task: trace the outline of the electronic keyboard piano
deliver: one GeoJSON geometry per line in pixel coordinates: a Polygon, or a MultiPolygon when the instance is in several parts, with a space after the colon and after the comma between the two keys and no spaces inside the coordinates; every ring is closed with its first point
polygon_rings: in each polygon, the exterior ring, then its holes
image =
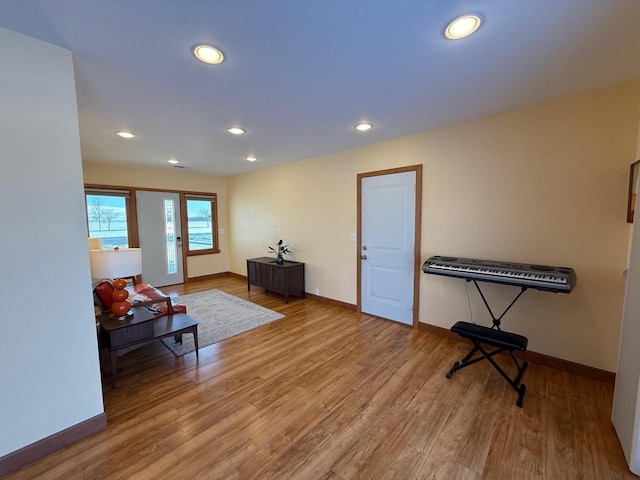
{"type": "Polygon", "coordinates": [[[510,262],[441,256],[432,256],[423,264],[422,269],[423,273],[462,278],[468,281],[475,280],[479,281],[497,283],[553,292],[570,293],[575,286],[577,281],[576,273],[573,268],[541,265],[533,265],[510,262]]]}

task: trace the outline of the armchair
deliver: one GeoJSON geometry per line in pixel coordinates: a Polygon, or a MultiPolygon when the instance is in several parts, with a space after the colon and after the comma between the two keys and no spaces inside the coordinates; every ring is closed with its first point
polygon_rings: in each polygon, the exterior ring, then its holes
{"type": "MultiPolygon", "coordinates": [[[[177,303],[172,299],[151,285],[143,283],[126,287],[130,294],[129,299],[133,306],[143,306],[149,310],[156,318],[173,313],[186,313],[186,306],[177,303]]],[[[112,293],[114,289],[110,281],[106,280],[101,280],[94,288],[94,301],[100,310],[104,312],[110,309],[113,302],[112,293]]]]}

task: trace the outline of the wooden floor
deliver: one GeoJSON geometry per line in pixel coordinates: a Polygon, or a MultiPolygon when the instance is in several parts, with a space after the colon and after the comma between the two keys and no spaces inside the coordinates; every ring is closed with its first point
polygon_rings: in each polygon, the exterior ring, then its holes
{"type": "Polygon", "coordinates": [[[469,345],[309,299],[292,298],[287,306],[281,297],[255,288],[249,294],[242,279],[226,277],[163,289],[166,293],[181,294],[216,288],[286,314],[284,319],[202,349],[197,362],[194,353],[177,358],[157,341],[120,357],[121,376],[114,391],[107,378],[103,380],[108,429],[9,475],[9,479],[269,479],[468,479],[584,479],[605,480],[636,478],[628,470],[610,419],[613,386],[532,363],[523,378],[527,386],[523,409],[515,406],[516,394],[486,361],[455,373],[451,381],[444,378],[452,363],[468,352],[469,345]]]}

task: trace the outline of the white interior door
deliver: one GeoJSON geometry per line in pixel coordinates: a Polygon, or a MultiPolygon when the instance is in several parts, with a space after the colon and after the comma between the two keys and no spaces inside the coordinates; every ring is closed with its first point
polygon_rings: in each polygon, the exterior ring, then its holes
{"type": "Polygon", "coordinates": [[[158,287],[184,283],[182,259],[179,194],[170,192],[136,191],[136,197],[139,240],[142,253],[142,281],[158,287]]]}
{"type": "MultiPolygon", "coordinates": [[[[637,346],[640,342],[640,303],[640,250],[640,197],[636,197],[635,219],[633,224],[625,298],[623,307],[621,335],[619,347],[618,360],[612,409],[612,422],[617,433],[630,469],[635,475],[640,475],[640,350],[637,346]]],[[[640,187],[640,180],[635,187],[640,187]]]]}
{"type": "Polygon", "coordinates": [[[411,325],[413,321],[415,216],[415,206],[416,171],[405,172],[362,178],[361,191],[361,249],[360,253],[361,271],[361,308],[363,312],[411,325]]]}

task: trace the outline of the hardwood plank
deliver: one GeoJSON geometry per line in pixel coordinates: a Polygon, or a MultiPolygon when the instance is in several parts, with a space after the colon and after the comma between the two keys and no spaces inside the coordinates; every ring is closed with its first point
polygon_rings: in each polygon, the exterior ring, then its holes
{"type": "MultiPolygon", "coordinates": [[[[355,478],[420,479],[603,479],[622,480],[638,478],[629,472],[610,419],[613,385],[531,362],[522,380],[527,386],[523,409],[515,406],[516,393],[485,360],[455,373],[449,381],[444,374],[469,351],[469,344],[308,298],[292,297],[287,305],[281,296],[254,289],[247,293],[245,280],[233,276],[222,276],[164,288],[165,293],[175,296],[216,288],[285,314],[281,320],[201,349],[199,361],[193,353],[178,358],[157,341],[122,355],[117,389],[111,391],[109,377],[103,379],[107,429],[8,475],[6,479],[92,479],[145,478],[346,480],[355,478]]],[[[514,368],[507,355],[496,358],[512,374],[514,368]]]]}
{"type": "MultiPolygon", "coordinates": [[[[458,464],[457,460],[463,447],[468,443],[473,421],[478,416],[477,403],[484,387],[476,383],[467,382],[465,393],[465,401],[453,405],[445,404],[449,409],[448,415],[443,415],[440,427],[432,426],[434,432],[432,448],[408,473],[408,478],[441,479],[455,478],[452,472],[460,467],[469,470],[466,466],[458,464]]],[[[429,404],[440,403],[437,399],[429,404]]]]}
{"type": "Polygon", "coordinates": [[[519,449],[516,447],[520,445],[523,434],[522,413],[520,408],[520,412],[511,412],[506,415],[499,415],[499,419],[500,427],[494,431],[482,474],[488,478],[516,478],[516,470],[519,465],[519,449]]]}
{"type": "Polygon", "coordinates": [[[576,460],[575,441],[583,437],[582,423],[577,421],[575,409],[568,392],[559,390],[559,378],[565,378],[568,384],[568,379],[563,372],[553,372],[550,376],[550,390],[547,396],[548,408],[548,415],[546,421],[547,429],[547,465],[546,470],[547,474],[559,479],[573,479],[578,478],[578,471],[580,467],[576,460]]]}
{"type": "Polygon", "coordinates": [[[407,472],[414,470],[425,456],[429,455],[435,443],[436,433],[440,431],[452,408],[439,402],[432,402],[431,407],[423,415],[412,415],[413,422],[408,422],[404,424],[398,424],[396,431],[391,434],[379,448],[380,454],[376,458],[377,465],[371,464],[369,470],[373,472],[377,469],[376,475],[386,479],[403,478],[407,472]],[[382,454],[387,449],[386,459],[382,454]]]}
{"type": "Polygon", "coordinates": [[[478,478],[480,478],[476,473],[464,466],[459,464],[455,464],[453,469],[451,472],[451,476],[450,478],[458,480],[475,480],[478,478]]]}
{"type": "Polygon", "coordinates": [[[402,384],[402,388],[397,388],[393,385],[389,385],[390,389],[395,394],[385,399],[381,399],[379,405],[371,401],[362,412],[362,418],[368,418],[372,413],[375,417],[367,426],[368,435],[360,435],[340,459],[331,469],[344,478],[372,478],[385,470],[379,464],[385,465],[407,447],[406,443],[412,436],[414,429],[409,426],[420,422],[423,418],[417,415],[413,415],[407,411],[407,406],[425,382],[426,378],[421,373],[424,363],[429,355],[423,351],[418,351],[400,367],[389,381],[391,383],[402,384]],[[391,448],[391,444],[401,449],[391,448]]]}

